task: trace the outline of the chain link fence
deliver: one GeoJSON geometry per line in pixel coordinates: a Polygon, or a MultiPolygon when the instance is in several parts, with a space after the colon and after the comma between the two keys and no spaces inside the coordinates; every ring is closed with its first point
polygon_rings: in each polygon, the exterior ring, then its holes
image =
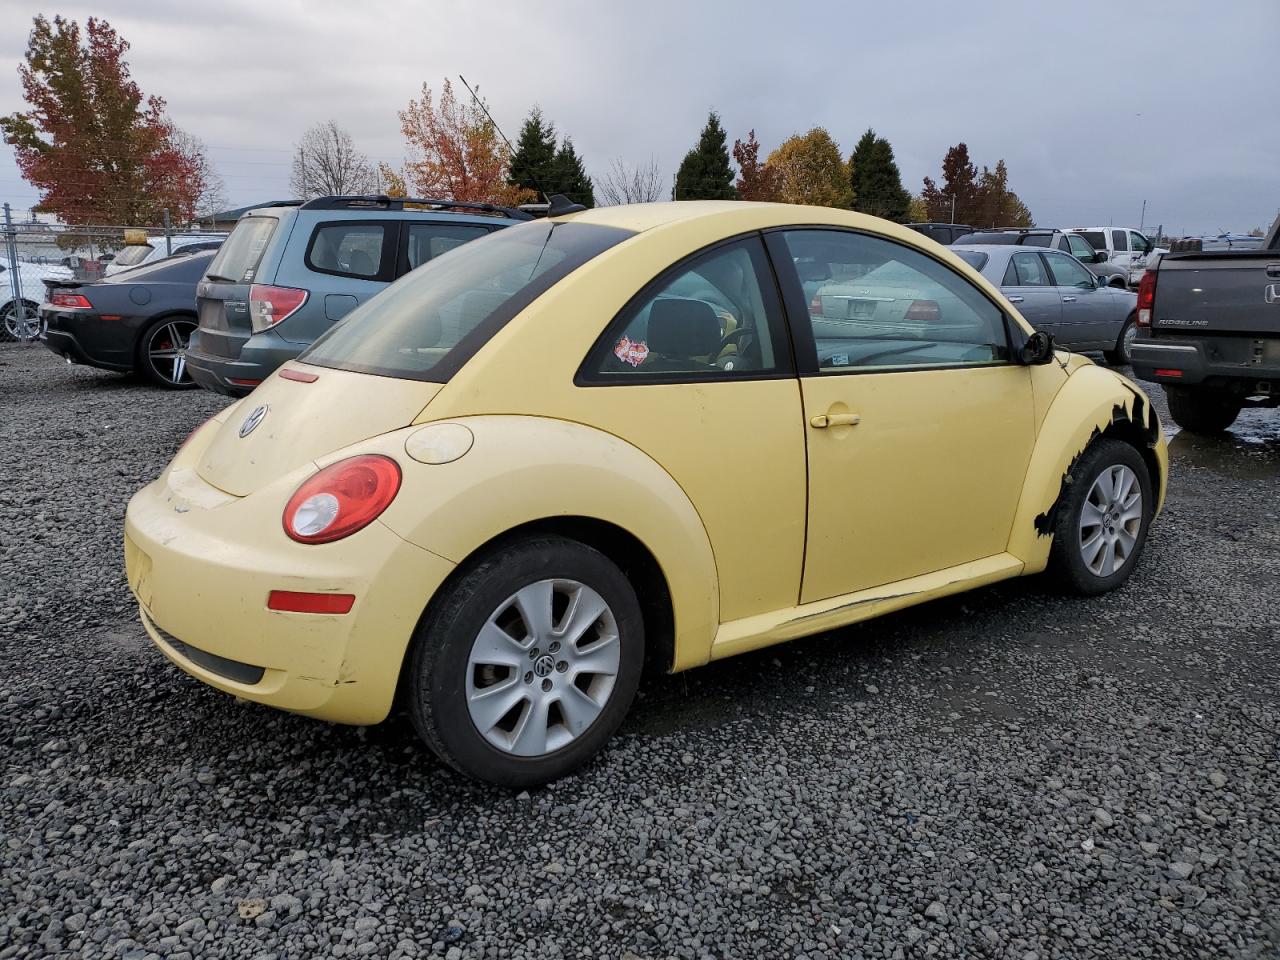
{"type": "Polygon", "coordinates": [[[111,272],[162,256],[196,239],[204,240],[225,237],[228,231],[202,229],[198,232],[163,227],[139,228],[122,225],[98,225],[72,226],[40,222],[26,211],[13,211],[4,203],[3,245],[0,249],[0,341],[32,341],[39,335],[39,306],[48,299],[48,290],[62,284],[91,283],[111,272]]]}

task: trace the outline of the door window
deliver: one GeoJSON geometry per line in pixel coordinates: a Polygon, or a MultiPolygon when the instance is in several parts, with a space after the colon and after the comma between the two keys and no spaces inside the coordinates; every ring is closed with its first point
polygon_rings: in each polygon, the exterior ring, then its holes
{"type": "Polygon", "coordinates": [[[1005,285],[1028,286],[1043,286],[1052,285],[1039,254],[1032,253],[1019,253],[1011,257],[1010,264],[1006,272],[1005,285]],[[1013,278],[1009,280],[1011,273],[1013,278]]]}
{"type": "Polygon", "coordinates": [[[906,245],[864,234],[827,230],[787,230],[780,234],[804,288],[818,371],[822,373],[846,373],[870,369],[979,365],[1006,361],[1009,357],[1003,314],[976,286],[940,263],[906,245]],[[826,279],[805,283],[806,275],[822,275],[826,279]]]}
{"type": "Polygon", "coordinates": [[[632,383],[657,380],[731,379],[789,372],[790,366],[782,334],[781,312],[761,242],[755,237],[718,247],[677,267],[642,291],[611,325],[586,361],[588,383],[632,383]],[[770,282],[762,283],[761,276],[770,277],[770,282]]]}
{"type": "Polygon", "coordinates": [[[408,226],[406,247],[400,272],[407,272],[416,268],[429,260],[462,244],[486,235],[489,231],[484,227],[472,225],[435,223],[412,223],[408,226]]]}
{"type": "Polygon", "coordinates": [[[1057,286],[1070,286],[1082,288],[1092,288],[1096,285],[1094,277],[1085,267],[1072,257],[1051,252],[1045,255],[1049,262],[1057,286]]]}
{"type": "Polygon", "coordinates": [[[314,271],[348,277],[371,280],[380,277],[387,230],[386,225],[365,223],[336,223],[319,225],[312,235],[306,255],[306,265],[314,271]]]}
{"type": "Polygon", "coordinates": [[[1124,230],[1113,229],[1111,232],[1114,252],[1127,252],[1129,248],[1127,238],[1127,232],[1124,230]]]}
{"type": "Polygon", "coordinates": [[[1091,262],[1095,254],[1094,248],[1085,240],[1081,237],[1075,234],[1069,234],[1067,237],[1069,246],[1068,249],[1071,254],[1085,262],[1091,262]]]}
{"type": "Polygon", "coordinates": [[[1131,247],[1135,256],[1143,256],[1150,252],[1151,248],[1151,243],[1141,234],[1130,230],[1131,247]]]}

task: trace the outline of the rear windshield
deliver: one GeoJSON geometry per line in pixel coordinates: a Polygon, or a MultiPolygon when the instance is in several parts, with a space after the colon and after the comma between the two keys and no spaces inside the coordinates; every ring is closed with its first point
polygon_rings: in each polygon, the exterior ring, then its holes
{"type": "Polygon", "coordinates": [[[1101,231],[1077,231],[1078,235],[1083,237],[1096,251],[1103,251],[1107,249],[1105,234],[1101,231]]]}
{"type": "Polygon", "coordinates": [[[407,379],[444,381],[507,322],[553,284],[599,254],[634,234],[629,231],[597,225],[566,222],[536,221],[505,229],[463,245],[443,256],[429,260],[350,313],[299,357],[306,363],[357,372],[407,379]]]}
{"type": "Polygon", "coordinates": [[[130,245],[124,247],[115,254],[113,263],[122,266],[133,266],[139,264],[148,256],[153,253],[153,247],[149,245],[130,245]]]}
{"type": "Polygon", "coordinates": [[[251,216],[240,220],[222,245],[210,266],[207,276],[207,280],[237,283],[248,283],[253,282],[260,261],[278,223],[275,217],[251,216]]]}
{"type": "Polygon", "coordinates": [[[982,269],[990,257],[985,253],[977,251],[957,250],[952,250],[955,254],[968,264],[978,270],[982,269]]]}

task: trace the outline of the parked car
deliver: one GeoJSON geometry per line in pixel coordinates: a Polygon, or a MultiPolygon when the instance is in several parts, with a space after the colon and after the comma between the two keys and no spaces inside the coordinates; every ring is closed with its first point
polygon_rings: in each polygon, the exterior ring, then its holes
{"type": "Polygon", "coordinates": [[[1136,286],[1146,266],[1147,258],[1156,247],[1145,234],[1134,228],[1106,226],[1063,228],[1069,233],[1083,237],[1095,251],[1106,254],[1107,260],[1123,270],[1130,285],[1136,286]]]}
{"type": "Polygon", "coordinates": [[[15,295],[12,276],[8,264],[0,264],[0,340],[28,340],[35,337],[39,330],[39,308],[46,295],[45,282],[69,279],[72,275],[71,270],[61,265],[32,263],[18,261],[18,275],[21,297],[15,295]]]}
{"type": "Polygon", "coordinates": [[[214,251],[187,251],[87,284],[62,283],[50,291],[50,301],[41,307],[45,346],[67,360],[109,370],[140,373],[158,385],[174,389],[195,387],[186,365],[186,352],[190,336],[196,325],[195,286],[213,258],[214,251]]]}
{"type": "Polygon", "coordinates": [[[324,197],[296,205],[279,204],[253,210],[240,218],[220,256],[215,258],[198,291],[200,325],[188,355],[194,378],[204,388],[234,396],[246,395],[284,362],[293,358],[347,314],[405,274],[456,246],[533,217],[524,211],[487,204],[380,197],[324,197]]]}
{"type": "Polygon", "coordinates": [[[1094,250],[1081,237],[1054,229],[1040,228],[1019,228],[1015,229],[980,231],[958,239],[958,244],[975,245],[1009,244],[1040,247],[1058,250],[1074,256],[1095,276],[1102,278],[1107,285],[1124,289],[1128,287],[1127,274],[1125,270],[1109,262],[1104,254],[1094,250]]]}
{"type": "MultiPolygon", "coordinates": [[[[227,234],[172,234],[168,241],[162,236],[149,238],[143,233],[142,237],[114,252],[103,271],[105,276],[110,276],[125,270],[158,260],[183,250],[217,250],[227,238],[227,234]]],[[[135,231],[126,231],[127,236],[135,231]]]]}
{"type": "Polygon", "coordinates": [[[1130,347],[1136,331],[1136,295],[1129,290],[1104,285],[1073,256],[1056,250],[1037,250],[1011,245],[981,245],[965,243],[954,245],[952,250],[996,285],[1034,328],[1052,334],[1056,343],[1074,351],[1102,351],[1110,365],[1128,364],[1130,347]]]}
{"type": "Polygon", "coordinates": [[[1244,407],[1274,408],[1280,405],[1280,216],[1271,226],[1262,249],[1173,252],[1160,255],[1144,274],[1138,292],[1138,336],[1132,347],[1134,373],[1141,379],[1162,384],[1167,394],[1171,416],[1180,427],[1192,433],[1212,434],[1228,429],[1244,407]]]}
{"type": "Polygon", "coordinates": [[[676,671],[999,580],[1049,569],[1054,582],[1087,595],[1114,589],[1131,575],[1164,492],[1168,456],[1157,416],[1132,382],[1075,354],[1056,353],[987,280],[955,256],[900,225],[847,211],[807,206],[709,201],[607,207],[513,226],[431,261],[358,309],[245,399],[222,410],[187,439],[163,474],[131,499],[125,521],[126,574],[149,636],[170,660],[205,683],[242,698],[338,722],[368,724],[384,719],[399,688],[419,735],[452,767],[506,786],[546,783],[597,754],[629,709],[646,659],[676,671]],[[834,278],[885,270],[884,282],[908,308],[850,305],[843,318],[809,313],[796,262],[826,262],[834,278]],[[731,316],[726,320],[697,292],[712,288],[731,316]]]}
{"type": "Polygon", "coordinates": [[[950,245],[960,237],[974,232],[976,228],[969,225],[960,224],[923,222],[906,224],[907,227],[928,237],[944,245],[950,245]]]}

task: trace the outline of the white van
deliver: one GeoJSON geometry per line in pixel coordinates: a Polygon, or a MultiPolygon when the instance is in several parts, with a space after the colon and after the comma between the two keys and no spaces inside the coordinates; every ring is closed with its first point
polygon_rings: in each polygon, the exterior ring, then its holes
{"type": "Polygon", "coordinates": [[[1105,251],[1113,264],[1128,271],[1130,286],[1136,286],[1145,270],[1148,256],[1154,248],[1152,241],[1137,229],[1111,226],[1095,226],[1091,227],[1063,227],[1063,232],[1080,234],[1095,250],[1105,251]]]}

